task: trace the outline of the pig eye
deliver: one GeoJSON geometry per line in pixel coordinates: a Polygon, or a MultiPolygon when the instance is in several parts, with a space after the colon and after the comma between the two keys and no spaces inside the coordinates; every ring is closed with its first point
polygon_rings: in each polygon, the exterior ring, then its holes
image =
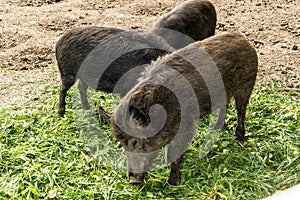
{"type": "Polygon", "coordinates": [[[133,140],[132,143],[132,147],[134,147],[138,144],[137,140],[133,140]]]}
{"type": "Polygon", "coordinates": [[[138,143],[136,139],[132,139],[127,141],[127,145],[130,149],[135,148],[138,143]]]}

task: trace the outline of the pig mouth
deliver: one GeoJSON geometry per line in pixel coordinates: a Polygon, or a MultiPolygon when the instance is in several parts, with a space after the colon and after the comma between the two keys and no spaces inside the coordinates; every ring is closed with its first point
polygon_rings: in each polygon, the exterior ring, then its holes
{"type": "Polygon", "coordinates": [[[129,173],[129,183],[132,184],[140,184],[142,183],[145,176],[145,173],[129,173]]]}

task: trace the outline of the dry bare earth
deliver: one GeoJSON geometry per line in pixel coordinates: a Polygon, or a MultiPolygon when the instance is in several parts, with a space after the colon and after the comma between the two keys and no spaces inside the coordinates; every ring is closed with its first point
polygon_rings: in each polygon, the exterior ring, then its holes
{"type": "MultiPolygon", "coordinates": [[[[147,28],[153,26],[156,20],[163,14],[169,11],[183,0],[170,0],[166,1],[160,0],[147,1],[141,0],[114,0],[92,1],[85,0],[81,1],[65,0],[0,0],[0,72],[1,76],[0,83],[0,108],[11,107],[17,105],[32,104],[30,100],[38,97],[45,86],[52,85],[59,85],[59,79],[54,52],[55,44],[61,35],[67,30],[80,25],[90,25],[111,26],[126,29],[147,28]]],[[[266,82],[289,89],[300,90],[300,60],[299,56],[300,42],[300,8],[298,0],[263,0],[259,1],[241,0],[212,0],[218,13],[218,32],[229,30],[236,30],[244,33],[256,48],[259,56],[260,66],[259,80],[256,87],[260,88],[264,86],[266,82]]]]}

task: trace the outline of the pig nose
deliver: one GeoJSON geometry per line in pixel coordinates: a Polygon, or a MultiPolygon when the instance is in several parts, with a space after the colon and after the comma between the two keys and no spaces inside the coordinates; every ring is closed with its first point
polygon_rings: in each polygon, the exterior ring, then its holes
{"type": "Polygon", "coordinates": [[[134,185],[137,184],[141,184],[142,182],[143,181],[135,177],[130,177],[129,183],[134,185]]]}
{"type": "Polygon", "coordinates": [[[129,173],[129,183],[132,184],[141,184],[143,182],[144,174],[142,173],[129,173]]]}

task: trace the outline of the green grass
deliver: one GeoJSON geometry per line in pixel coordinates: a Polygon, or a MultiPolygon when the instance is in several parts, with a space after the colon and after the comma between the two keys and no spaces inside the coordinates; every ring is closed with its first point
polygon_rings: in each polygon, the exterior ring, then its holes
{"type": "MultiPolygon", "coordinates": [[[[261,199],[270,195],[280,189],[286,189],[300,182],[300,107],[299,94],[291,92],[255,91],[252,96],[247,115],[245,144],[241,145],[234,140],[234,134],[236,123],[236,114],[233,101],[229,106],[225,129],[209,154],[200,159],[199,142],[203,135],[198,136],[188,150],[182,166],[182,184],[178,186],[171,186],[167,184],[169,165],[150,172],[142,185],[129,185],[126,172],[113,163],[124,165],[121,145],[111,138],[108,125],[98,126],[98,120],[95,109],[88,112],[84,112],[77,108],[76,102],[68,98],[67,117],[62,119],[57,118],[56,110],[58,87],[50,87],[45,89],[42,99],[34,99],[29,106],[0,110],[0,199],[246,199],[261,199]],[[97,144],[104,152],[100,157],[95,156],[97,144]],[[108,160],[102,160],[106,152],[108,160]],[[114,156],[119,153],[117,158],[109,156],[114,156]]],[[[114,96],[99,93],[97,97],[102,101],[102,105],[111,110],[118,101],[114,96]]],[[[209,121],[204,119],[200,124],[199,129],[202,134],[209,121]]]]}

